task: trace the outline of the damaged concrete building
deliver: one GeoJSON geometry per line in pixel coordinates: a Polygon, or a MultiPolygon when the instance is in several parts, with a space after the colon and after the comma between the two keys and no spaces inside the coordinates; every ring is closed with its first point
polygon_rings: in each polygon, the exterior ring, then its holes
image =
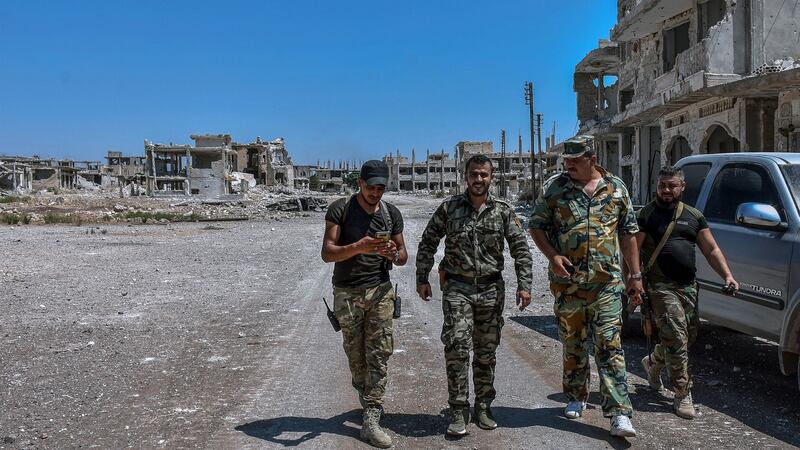
{"type": "MultiPolygon", "coordinates": [[[[494,147],[492,142],[468,141],[459,142],[455,147],[458,163],[459,182],[465,166],[470,157],[476,154],[484,154],[491,160],[494,168],[494,178],[493,193],[505,197],[516,197],[525,192],[530,192],[531,186],[531,173],[532,169],[531,152],[523,152],[521,136],[516,151],[495,151],[494,147]]],[[[555,134],[546,137],[547,150],[540,153],[534,154],[535,160],[533,166],[535,173],[534,180],[546,179],[549,174],[557,171],[561,147],[553,146],[555,134]]]]}
{"type": "Polygon", "coordinates": [[[411,160],[401,155],[397,149],[395,156],[389,155],[384,157],[383,161],[389,166],[389,185],[386,190],[395,191],[408,191],[413,192],[417,190],[432,191],[441,191],[450,190],[458,186],[458,176],[456,168],[456,161],[447,153],[442,151],[433,154],[427,151],[425,161],[416,162],[416,152],[413,148],[411,160]]]}
{"type": "Polygon", "coordinates": [[[147,158],[144,156],[124,156],[120,151],[107,151],[106,164],[103,171],[109,180],[109,185],[113,186],[118,185],[121,194],[125,189],[130,189],[130,195],[140,195],[140,188],[146,187],[146,164],[147,158]]]}
{"type": "Polygon", "coordinates": [[[81,167],[76,167],[76,162],[71,160],[41,159],[37,156],[30,157],[12,156],[0,156],[0,164],[3,168],[0,172],[0,186],[4,189],[11,189],[21,191],[48,190],[72,190],[81,187],[78,178],[81,167]]]}
{"type": "Polygon", "coordinates": [[[18,193],[30,192],[33,188],[33,172],[30,165],[16,160],[8,160],[0,156],[0,189],[18,193]]]}
{"type": "Polygon", "coordinates": [[[800,63],[800,9],[781,0],[618,0],[618,24],[611,30],[611,41],[603,41],[576,66],[574,78],[580,133],[595,135],[600,162],[626,181],[635,202],[644,203],[653,197],[658,169],[690,154],[750,151],[797,151],[800,138],[800,63]]]}
{"type": "Polygon", "coordinates": [[[145,145],[147,194],[152,196],[159,195],[199,195],[205,197],[218,197],[233,193],[233,173],[237,165],[237,153],[231,146],[231,136],[226,134],[207,135],[191,135],[190,138],[196,142],[194,147],[189,145],[155,144],[145,140],[145,145]]]}
{"type": "MultiPolygon", "coordinates": [[[[492,141],[462,141],[457,143],[454,148],[453,156],[443,151],[433,153],[426,151],[425,159],[421,161],[416,160],[416,151],[412,149],[410,159],[397,150],[395,155],[387,155],[383,159],[389,167],[390,173],[388,191],[439,191],[454,193],[462,189],[466,161],[475,154],[485,154],[492,162],[494,171],[492,193],[506,197],[516,197],[522,192],[530,189],[531,152],[523,153],[520,138],[517,150],[513,152],[496,152],[492,141]]],[[[542,154],[543,166],[556,169],[559,154],[551,150],[542,154]]],[[[555,139],[551,136],[547,138],[548,145],[555,139]]],[[[536,163],[538,180],[538,163],[536,163]]]]}
{"type": "Polygon", "coordinates": [[[271,141],[263,141],[258,136],[254,142],[245,144],[233,143],[232,147],[237,153],[237,171],[252,174],[258,184],[264,184],[268,186],[280,185],[294,187],[294,170],[291,158],[285,146],[285,141],[282,137],[271,141]]]}

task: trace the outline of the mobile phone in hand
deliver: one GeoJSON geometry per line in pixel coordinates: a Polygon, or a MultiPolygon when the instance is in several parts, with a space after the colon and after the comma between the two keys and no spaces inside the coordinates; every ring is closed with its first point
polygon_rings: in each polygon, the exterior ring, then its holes
{"type": "Polygon", "coordinates": [[[375,238],[388,242],[390,239],[390,232],[388,231],[380,231],[375,234],[375,238]]]}

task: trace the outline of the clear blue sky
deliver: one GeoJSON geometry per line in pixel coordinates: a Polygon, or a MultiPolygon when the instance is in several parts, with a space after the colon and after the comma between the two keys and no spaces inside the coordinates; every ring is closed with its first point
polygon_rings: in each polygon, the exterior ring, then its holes
{"type": "Polygon", "coordinates": [[[557,120],[559,140],[573,135],[576,125],[572,73],[576,63],[607,34],[615,21],[615,0],[551,1],[305,1],[79,1],[2,0],[0,8],[0,154],[33,154],[80,159],[102,159],[109,149],[142,155],[144,138],[156,142],[190,143],[190,133],[229,133],[238,142],[284,137],[295,163],[309,163],[321,159],[370,159],[399,149],[408,156],[414,146],[424,156],[425,149],[450,151],[458,140],[493,140],[498,150],[500,129],[507,129],[510,149],[516,149],[518,128],[527,137],[528,116],[523,97],[523,81],[534,81],[536,111],[543,113],[547,129],[557,120]]]}

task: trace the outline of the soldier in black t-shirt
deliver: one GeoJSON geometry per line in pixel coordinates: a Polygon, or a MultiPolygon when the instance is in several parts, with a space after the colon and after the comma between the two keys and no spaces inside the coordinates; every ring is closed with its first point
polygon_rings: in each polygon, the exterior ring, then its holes
{"type": "Polygon", "coordinates": [[[642,361],[650,386],[659,391],[663,388],[660,376],[661,369],[666,366],[675,393],[674,410],[678,416],[689,419],[695,416],[691,393],[691,381],[688,369],[688,350],[695,340],[699,323],[697,304],[697,284],[695,278],[695,249],[697,244],[711,266],[725,281],[725,285],[740,288],[729,269],[722,251],[718,247],[702,213],[693,207],[680,203],[685,184],[684,177],[680,169],[666,168],[659,172],[657,198],[638,212],[638,222],[640,230],[637,236],[649,294],[659,333],[660,342],[651,355],[645,356],[642,361]],[[676,224],[652,265],[647,267],[673,219],[676,224]]]}
{"type": "Polygon", "coordinates": [[[401,266],[407,262],[407,254],[402,233],[403,221],[399,210],[381,199],[388,181],[389,168],[383,161],[371,160],[362,166],[358,182],[360,190],[353,196],[335,201],[328,209],[321,255],[324,262],[335,262],[333,279],[334,311],[341,325],[343,336],[343,346],[348,359],[352,377],[352,384],[359,394],[359,399],[364,409],[361,438],[375,446],[388,449],[392,444],[392,440],[379,424],[387,378],[387,362],[393,351],[392,321],[395,293],[389,278],[389,271],[393,264],[401,266]]]}

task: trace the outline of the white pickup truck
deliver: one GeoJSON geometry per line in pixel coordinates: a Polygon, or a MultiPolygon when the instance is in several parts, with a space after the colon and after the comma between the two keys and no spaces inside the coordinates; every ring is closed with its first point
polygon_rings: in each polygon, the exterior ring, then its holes
{"type": "Polygon", "coordinates": [[[748,334],[779,342],[779,360],[781,371],[787,376],[797,374],[800,387],[800,153],[733,153],[689,156],[675,164],[684,171],[687,186],[682,200],[702,211],[741,288],[734,298],[722,294],[722,281],[697,249],[697,279],[700,287],[699,308],[701,317],[710,322],[748,334]]]}

